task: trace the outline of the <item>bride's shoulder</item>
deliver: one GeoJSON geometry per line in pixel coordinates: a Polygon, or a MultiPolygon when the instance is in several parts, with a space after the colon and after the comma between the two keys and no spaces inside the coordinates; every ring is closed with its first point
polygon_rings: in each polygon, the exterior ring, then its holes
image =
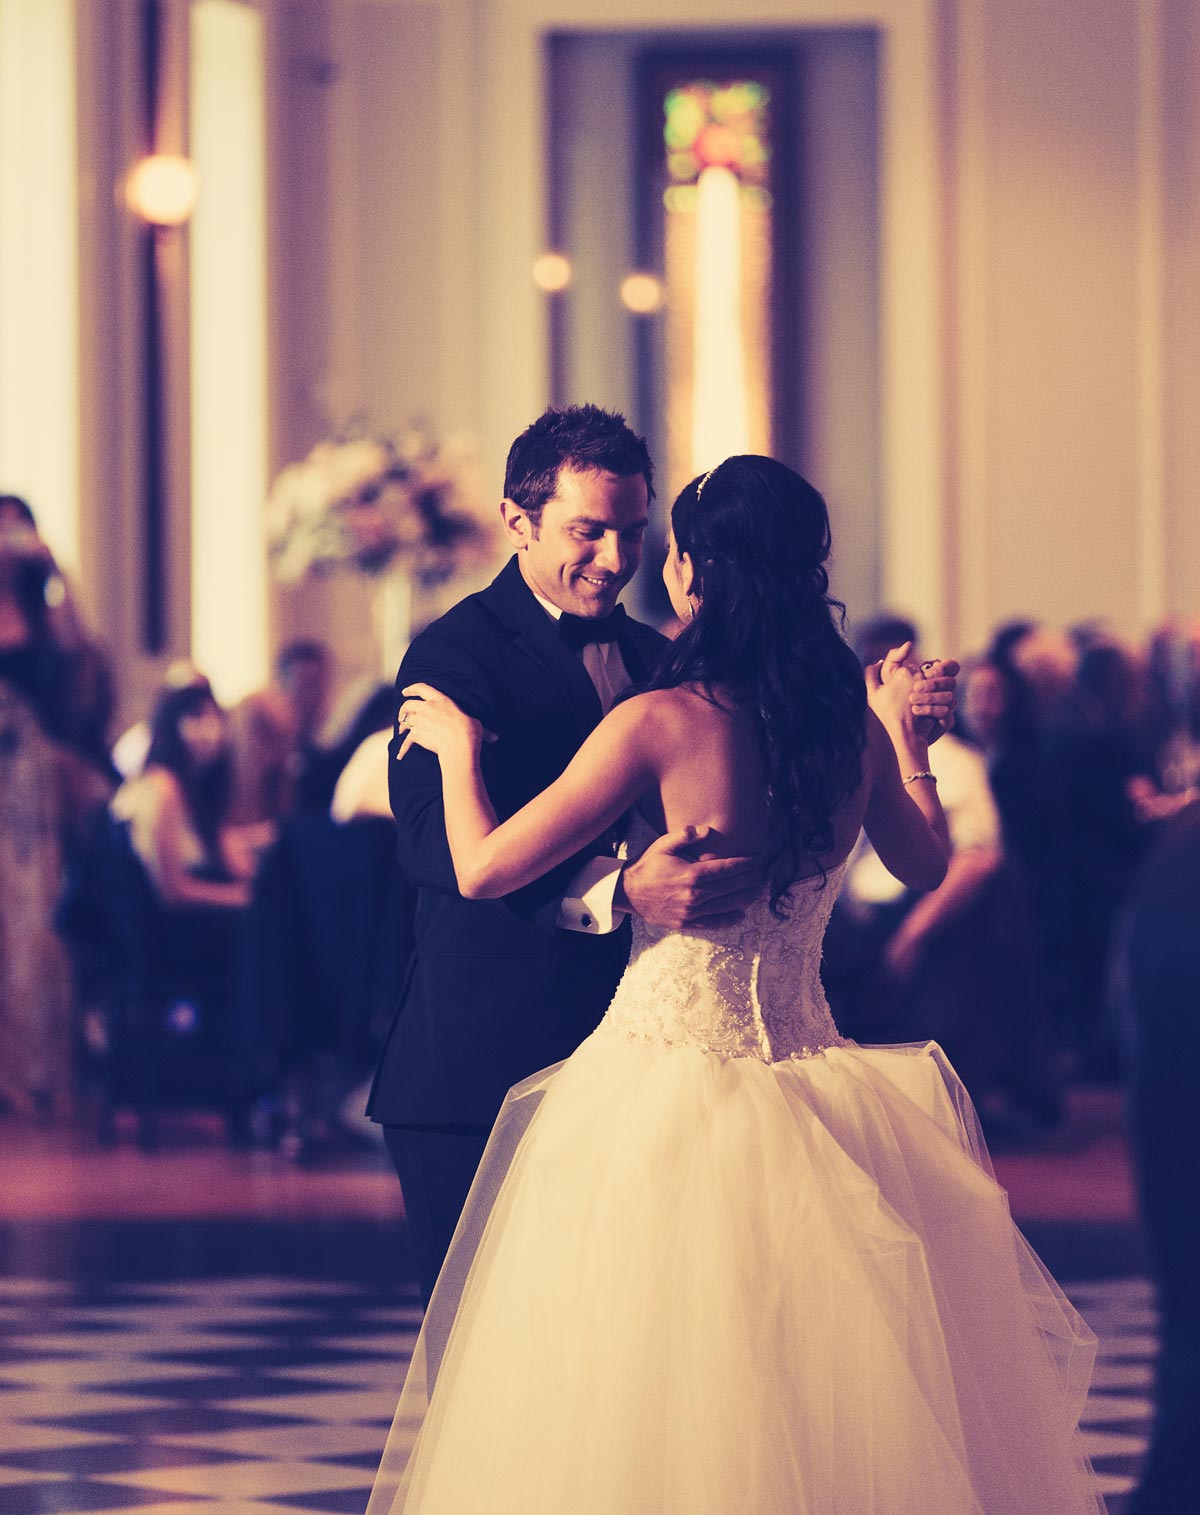
{"type": "Polygon", "coordinates": [[[620,720],[624,740],[655,759],[660,767],[665,763],[678,761],[681,755],[695,753],[698,744],[706,747],[710,739],[725,740],[731,725],[738,728],[743,722],[735,707],[724,705],[713,692],[687,685],[644,692],[628,697],[616,706],[607,721],[620,720]]]}
{"type": "Polygon", "coordinates": [[[648,754],[667,755],[685,738],[689,729],[695,729],[696,700],[683,688],[645,691],[628,696],[617,703],[602,724],[610,738],[625,746],[634,746],[648,754]]]}
{"type": "Polygon", "coordinates": [[[694,724],[697,707],[698,691],[689,685],[646,691],[628,697],[615,706],[613,711],[627,710],[627,719],[633,722],[650,723],[667,729],[684,724],[694,724]]]}

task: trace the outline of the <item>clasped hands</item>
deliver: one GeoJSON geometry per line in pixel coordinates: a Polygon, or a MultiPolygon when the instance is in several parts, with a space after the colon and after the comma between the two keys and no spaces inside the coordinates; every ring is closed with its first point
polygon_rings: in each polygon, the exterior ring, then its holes
{"type": "Polygon", "coordinates": [[[886,725],[891,721],[911,722],[912,732],[929,746],[953,727],[956,707],[956,679],[961,667],[957,661],[934,659],[917,662],[912,659],[912,641],[889,651],[880,662],[865,669],[869,703],[886,725]]]}

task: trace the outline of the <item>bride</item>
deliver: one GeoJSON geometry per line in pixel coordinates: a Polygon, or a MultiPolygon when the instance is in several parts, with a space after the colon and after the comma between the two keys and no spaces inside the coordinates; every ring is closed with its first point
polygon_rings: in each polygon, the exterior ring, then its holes
{"type": "Polygon", "coordinates": [[[674,504],[665,582],[684,629],[649,686],[616,706],[551,788],[499,825],[479,772],[484,729],[428,684],[406,688],[400,723],[441,761],[448,837],[460,890],[469,898],[501,897],[538,877],[620,820],[631,856],[668,828],[693,826],[697,847],[763,858],[762,895],[736,924],[670,933],[635,919],[632,959],[602,1025],[567,1061],[516,1086],[502,1110],[419,1338],[367,1515],[1054,1515],[1102,1511],[1073,1441],[1093,1362],[1094,1339],[1013,1225],[964,1089],[936,1044],[863,1048],[839,1036],[820,988],[821,941],[849,852],[863,828],[883,861],[906,885],[934,889],[945,873],[948,837],[901,647],[864,677],[837,631],[828,590],[829,524],[823,499],[802,477],[767,457],[741,456],[688,484],[674,504]]]}

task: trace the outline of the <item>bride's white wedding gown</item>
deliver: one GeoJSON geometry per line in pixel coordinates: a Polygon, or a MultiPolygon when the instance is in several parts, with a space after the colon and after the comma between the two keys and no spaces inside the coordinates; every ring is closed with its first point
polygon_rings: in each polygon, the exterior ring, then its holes
{"type": "MultiPolygon", "coordinates": [[[[779,922],[763,899],[734,927],[666,933],[635,920],[632,959],[603,1023],[569,1060],[515,1087],[502,1111],[425,1321],[368,1515],[1054,1515],[1102,1511],[1073,1440],[1090,1377],[1095,1339],[1021,1237],[993,1178],[969,1097],[936,1044],[870,1049],[841,1039],[819,981],[820,945],[842,874],[796,886],[790,918],[779,922]]],[[[637,820],[631,847],[649,844],[649,828],[637,820]]]]}

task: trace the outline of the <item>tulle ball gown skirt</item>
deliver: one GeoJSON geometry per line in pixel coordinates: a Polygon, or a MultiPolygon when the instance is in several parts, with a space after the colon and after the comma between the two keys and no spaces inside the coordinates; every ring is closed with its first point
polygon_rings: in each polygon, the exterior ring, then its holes
{"type": "Polygon", "coordinates": [[[633,1042],[602,1027],[570,1060],[514,1089],[498,1124],[422,1330],[368,1515],[1074,1515],[1102,1510],[1073,1441],[1091,1371],[1095,1340],[1013,1226],[1004,1193],[993,1180],[967,1095],[936,1045],[886,1049],[839,1045],[807,1058],[777,1063],[633,1042]]]}

